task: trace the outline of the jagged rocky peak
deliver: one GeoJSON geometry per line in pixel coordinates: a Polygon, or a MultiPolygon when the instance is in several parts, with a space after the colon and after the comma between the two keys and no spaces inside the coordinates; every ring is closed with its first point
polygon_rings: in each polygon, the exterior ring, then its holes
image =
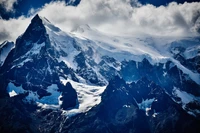
{"type": "Polygon", "coordinates": [[[36,23],[34,22],[38,23],[36,22],[41,23],[42,23],[42,21],[39,15],[37,14],[36,14],[31,21],[31,23],[36,23]]]}
{"type": "Polygon", "coordinates": [[[53,29],[53,27],[58,29],[56,30],[60,30],[60,29],[52,25],[52,23],[45,17],[40,16],[37,14],[36,14],[31,21],[31,22],[30,26],[31,24],[36,28],[33,30],[37,30],[35,31],[40,30],[42,30],[38,27],[44,27],[45,29],[45,25],[46,26],[51,29],[53,29]]]}
{"type": "Polygon", "coordinates": [[[39,15],[37,14],[31,21],[30,25],[28,27],[24,33],[16,40],[16,44],[15,53],[16,58],[20,56],[25,54],[26,53],[30,50],[37,45],[37,47],[42,47],[39,45],[44,45],[44,43],[47,47],[49,43],[49,38],[45,27],[43,23],[43,21],[39,15]]]}
{"type": "Polygon", "coordinates": [[[52,98],[51,101],[53,101],[55,105],[60,106],[58,102],[58,98],[64,87],[66,95],[63,96],[63,100],[64,104],[68,98],[64,97],[67,95],[70,94],[71,98],[70,104],[66,104],[61,107],[65,109],[69,107],[73,107],[76,102],[76,91],[71,87],[65,87],[60,83],[59,76],[65,77],[65,74],[74,73],[68,69],[67,65],[59,62],[55,56],[55,53],[60,54],[55,49],[52,42],[49,41],[51,36],[49,31],[49,27],[53,25],[46,19],[37,15],[32,19],[30,24],[22,36],[18,38],[16,42],[16,46],[8,55],[4,64],[0,69],[0,73],[3,73],[1,78],[0,76],[0,82],[2,78],[3,79],[8,80],[4,83],[2,79],[2,83],[5,84],[3,88],[5,90],[14,89],[19,90],[20,85],[22,91],[18,94],[28,93],[27,100],[29,101],[30,99],[35,101],[35,99],[39,100],[43,99],[41,103],[48,104],[48,98],[52,98]],[[71,88],[72,92],[69,92],[71,88]]]}
{"type": "Polygon", "coordinates": [[[41,18],[40,18],[38,14],[31,20],[31,23],[28,27],[24,34],[23,35],[23,39],[28,40],[32,40],[33,43],[37,42],[39,39],[43,39],[40,37],[46,33],[46,30],[43,23],[41,18]]]}

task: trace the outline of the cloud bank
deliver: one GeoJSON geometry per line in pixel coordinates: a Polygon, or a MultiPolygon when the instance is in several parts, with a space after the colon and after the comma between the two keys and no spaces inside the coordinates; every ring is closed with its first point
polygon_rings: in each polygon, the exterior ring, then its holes
{"type": "MultiPolygon", "coordinates": [[[[31,9],[30,13],[32,16],[28,18],[21,17],[17,19],[12,19],[6,22],[5,20],[0,20],[0,33],[8,33],[11,39],[15,38],[19,35],[24,32],[26,26],[30,23],[30,19],[33,15],[37,13],[41,16],[48,18],[51,22],[65,31],[70,31],[77,27],[81,25],[87,24],[94,28],[106,33],[119,35],[126,34],[130,35],[139,34],[148,34],[154,36],[197,36],[200,32],[200,2],[189,3],[179,4],[173,2],[166,6],[155,7],[155,6],[149,4],[145,5],[141,5],[137,0],[82,0],[77,7],[71,6],[66,6],[65,2],[60,1],[54,2],[47,4],[40,9],[31,9]],[[14,29],[15,33],[11,33],[14,29]],[[4,24],[2,27],[2,21],[4,24]]],[[[2,35],[0,34],[0,40],[2,35]]]]}
{"type": "Polygon", "coordinates": [[[3,6],[6,10],[8,12],[13,11],[13,6],[16,2],[17,4],[17,0],[0,0],[0,4],[3,5],[3,6]]]}
{"type": "Polygon", "coordinates": [[[66,7],[64,3],[62,2],[51,3],[44,6],[39,13],[43,16],[45,16],[56,24],[63,29],[68,30],[77,26],[77,25],[88,24],[91,26],[103,31],[108,32],[128,34],[142,32],[146,33],[146,34],[167,36],[169,35],[186,36],[190,34],[196,34],[194,30],[198,27],[194,28],[197,24],[196,23],[200,15],[200,3],[190,3],[178,4],[174,2],[169,4],[170,5],[164,6],[156,7],[152,5],[143,5],[132,7],[129,0],[95,0],[97,1],[91,0],[84,0],[76,7],[66,7]]]}
{"type": "Polygon", "coordinates": [[[15,41],[19,35],[20,36],[24,31],[25,33],[25,31],[29,24],[31,20],[31,18],[26,18],[23,16],[22,16],[17,19],[13,19],[5,20],[0,19],[0,43],[1,43],[6,40],[13,41],[15,41]]]}

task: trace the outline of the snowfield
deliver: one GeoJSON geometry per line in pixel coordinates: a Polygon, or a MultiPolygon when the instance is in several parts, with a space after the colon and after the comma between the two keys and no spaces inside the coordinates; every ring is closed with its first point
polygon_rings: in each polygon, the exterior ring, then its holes
{"type": "MultiPolygon", "coordinates": [[[[81,83],[75,82],[71,80],[66,80],[62,78],[60,80],[63,84],[67,84],[65,83],[70,82],[72,86],[76,91],[78,96],[78,107],[67,111],[65,110],[62,112],[68,116],[71,116],[82,112],[86,112],[94,106],[99,104],[101,101],[101,95],[104,91],[106,87],[106,86],[100,87],[102,86],[94,86],[88,85],[81,83]]],[[[60,99],[61,98],[61,94],[58,90],[58,88],[56,84],[53,84],[47,88],[47,92],[51,93],[51,95],[49,96],[45,96],[40,99],[39,98],[38,94],[35,92],[23,90],[22,86],[17,87],[12,83],[11,82],[8,84],[7,91],[10,97],[12,97],[28,92],[28,96],[26,97],[26,101],[29,102],[34,101],[38,104],[37,105],[44,109],[59,109],[62,102],[60,99]]]]}
{"type": "Polygon", "coordinates": [[[65,114],[69,116],[75,115],[75,114],[83,112],[86,112],[94,106],[99,104],[101,101],[101,95],[104,91],[106,87],[106,86],[101,87],[99,86],[95,86],[87,85],[82,83],[78,83],[68,79],[69,80],[66,80],[62,78],[60,79],[63,84],[67,84],[65,83],[70,82],[72,86],[76,91],[78,96],[79,107],[77,108],[66,111],[64,111],[64,115],[65,114]]]}

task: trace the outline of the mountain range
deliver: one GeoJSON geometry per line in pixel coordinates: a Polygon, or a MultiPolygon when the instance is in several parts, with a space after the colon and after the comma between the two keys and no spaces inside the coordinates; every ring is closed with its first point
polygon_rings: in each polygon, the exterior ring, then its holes
{"type": "Polygon", "coordinates": [[[91,27],[88,24],[77,27],[70,32],[65,32],[54,25],[46,18],[36,15],[24,33],[18,37],[15,43],[6,41],[0,45],[0,132],[9,132],[16,133],[21,132],[46,133],[53,132],[86,133],[90,132],[101,133],[101,132],[114,133],[128,132],[133,133],[173,133],[180,132],[191,133],[200,132],[200,37],[158,37],[147,35],[123,35],[119,36],[109,35],[91,27]]]}

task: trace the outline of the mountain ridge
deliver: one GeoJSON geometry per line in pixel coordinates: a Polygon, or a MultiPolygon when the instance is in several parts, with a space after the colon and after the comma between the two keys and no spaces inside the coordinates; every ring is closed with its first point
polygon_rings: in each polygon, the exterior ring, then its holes
{"type": "MultiPolygon", "coordinates": [[[[92,129],[96,132],[100,132],[104,130],[108,132],[122,132],[124,130],[128,132],[162,132],[175,131],[179,132],[197,131],[200,115],[199,111],[200,103],[200,75],[198,72],[198,52],[190,51],[198,46],[199,42],[197,38],[178,40],[181,39],[165,41],[166,39],[146,37],[142,38],[134,37],[130,37],[108,36],[96,30],[84,30],[84,32],[71,32],[67,33],[55,26],[47,19],[36,15],[32,20],[25,32],[16,41],[15,46],[9,53],[4,63],[0,68],[0,98],[2,103],[5,99],[11,105],[16,102],[12,100],[14,99],[18,102],[12,109],[19,111],[22,105],[24,110],[27,115],[26,119],[20,121],[21,125],[27,120],[27,125],[18,128],[14,126],[12,129],[36,132],[88,132],[92,129]],[[169,50],[162,54],[156,47],[162,40],[167,42],[161,45],[169,45],[162,49],[169,50]],[[192,54],[191,59],[184,57],[184,53],[192,54]],[[140,131],[142,123],[142,119],[146,125],[144,129],[140,131]],[[191,122],[189,124],[182,122],[182,118],[191,122]],[[33,131],[32,123],[36,129],[33,131]],[[189,127],[194,124],[194,129],[189,127]],[[183,123],[184,127],[179,126],[183,123]],[[59,123],[56,119],[60,119],[59,123]],[[74,129],[79,126],[80,128],[74,129]]],[[[11,126],[16,124],[14,120],[10,125],[3,125],[0,131],[8,131],[11,126]]],[[[9,110],[13,107],[1,103],[0,110],[5,111],[9,110]]],[[[9,114],[4,115],[0,113],[4,120],[11,121],[9,114]]],[[[15,111],[10,113],[15,116],[15,111]]],[[[23,117],[21,113],[18,117],[23,117]]]]}

